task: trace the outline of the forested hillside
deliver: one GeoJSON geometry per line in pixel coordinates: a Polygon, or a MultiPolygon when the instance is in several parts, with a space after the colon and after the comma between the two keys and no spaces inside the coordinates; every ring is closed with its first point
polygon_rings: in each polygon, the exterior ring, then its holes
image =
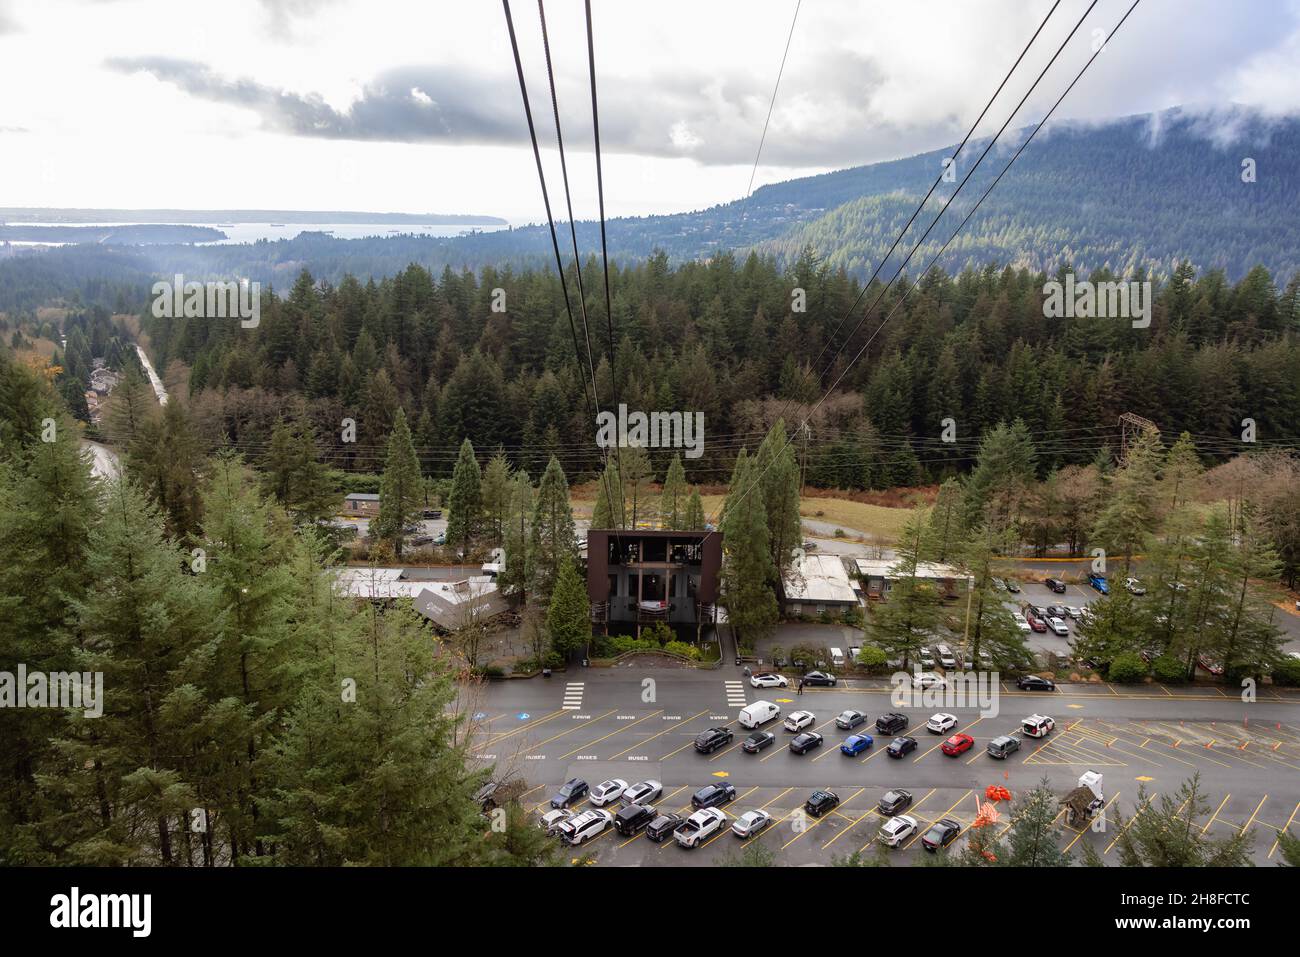
{"type": "MultiPolygon", "coordinates": [[[[663,254],[612,274],[616,371],[607,362],[604,299],[589,286],[587,308],[603,405],[615,394],[632,409],[703,411],[706,431],[703,458],[686,462],[691,482],[721,482],[729,475],[735,454],[779,417],[796,424],[842,372],[842,382],[812,416],[806,472],[810,483],[854,489],[913,484],[968,467],[982,431],[1019,417],[1040,443],[1039,474],[1066,463],[1088,462],[1117,437],[1116,418],[1126,410],[1151,418],[1169,435],[1188,430],[1206,455],[1241,452],[1242,419],[1255,419],[1261,445],[1295,443],[1300,415],[1300,276],[1280,287],[1262,267],[1232,285],[1216,270],[1198,276],[1186,265],[1158,289],[1150,328],[1136,329],[1125,319],[1044,319],[1042,273],[992,268],[951,276],[935,271],[895,312],[896,288],[858,322],[878,291],[870,290],[838,336],[833,335],[860,290],[853,278],[806,253],[786,272],[771,259],[722,257],[672,268],[663,254]],[[944,418],[956,420],[957,442],[939,440],[944,418]],[[807,292],[807,312],[791,312],[794,288],[807,292]],[[870,342],[862,359],[849,368],[849,359],[870,342]]],[[[319,286],[305,273],[283,299],[264,305],[260,327],[244,330],[236,322],[144,317],[142,324],[154,361],[176,388],[190,391],[204,441],[253,452],[263,449],[278,417],[302,414],[315,426],[333,464],[372,472],[398,407],[405,408],[428,473],[446,475],[463,437],[485,452],[500,445],[535,475],[557,453],[570,477],[590,476],[598,466],[590,416],[557,278],[546,272],[430,273],[414,265],[393,279],[319,286]],[[358,422],[356,442],[341,441],[342,421],[358,422]],[[505,291],[506,312],[491,311],[495,288],[505,291]]],[[[661,475],[669,453],[651,450],[661,475]]]]}

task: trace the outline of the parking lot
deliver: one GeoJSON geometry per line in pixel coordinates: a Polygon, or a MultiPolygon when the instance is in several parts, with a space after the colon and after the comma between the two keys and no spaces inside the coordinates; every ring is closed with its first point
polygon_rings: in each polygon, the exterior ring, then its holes
{"type": "MultiPolygon", "coordinates": [[[[875,746],[861,755],[846,757],[837,747],[849,733],[835,728],[834,717],[849,707],[867,713],[869,723],[892,706],[886,682],[857,680],[795,694],[791,689],[754,690],[736,668],[715,671],[585,669],[548,680],[502,682],[485,686],[472,714],[476,756],[497,766],[497,777],[520,776],[528,785],[523,800],[532,811],[545,811],[554,788],[570,777],[581,777],[593,786],[609,778],[661,781],[665,789],[656,807],[688,815],[693,791],[710,783],[734,784],[738,797],[723,808],[730,820],[747,810],[765,809],[776,821],[759,836],[782,864],[824,864],[857,851],[872,853],[882,819],[875,804],[891,787],[909,789],[920,829],[899,848],[888,852],[893,863],[912,863],[923,853],[919,836],[934,820],[950,818],[969,828],[990,785],[1004,785],[1014,794],[1046,778],[1055,794],[1064,795],[1087,769],[1103,773],[1107,823],[1131,815],[1140,785],[1150,793],[1170,793],[1199,770],[1210,808],[1196,821],[1207,834],[1249,826],[1256,834],[1254,857],[1258,863],[1276,862],[1276,833],[1294,823],[1300,810],[1300,695],[1264,687],[1257,701],[1248,704],[1217,687],[1160,687],[1063,686],[1055,693],[1022,692],[1001,682],[995,715],[982,716],[974,708],[903,708],[919,747],[901,760],[883,753],[890,736],[878,734],[875,746]],[[779,721],[765,727],[777,736],[776,744],[754,755],[739,748],[747,733],[736,721],[740,701],[776,701],[784,712],[811,710],[825,744],[801,757],[792,753],[779,721]],[[983,751],[991,737],[1019,733],[1020,718],[1035,712],[1054,716],[1057,729],[1045,740],[1024,739],[1021,750],[1000,762],[983,751]],[[945,736],[926,732],[925,721],[937,709],[958,717],[957,731],[974,736],[975,747],[956,758],[938,750],[945,736]],[[832,788],[841,799],[838,808],[818,819],[797,814],[811,791],[832,788]],[[708,727],[726,727],[736,733],[730,744],[709,755],[695,753],[694,736],[708,727]]],[[[708,865],[747,845],[724,829],[694,851],[608,831],[582,847],[600,865],[708,865]]],[[[1075,849],[1086,840],[1107,862],[1116,862],[1116,827],[1076,830],[1059,821],[1061,846],[1075,849]]],[[[991,826],[1006,828],[1007,815],[991,826]]]]}

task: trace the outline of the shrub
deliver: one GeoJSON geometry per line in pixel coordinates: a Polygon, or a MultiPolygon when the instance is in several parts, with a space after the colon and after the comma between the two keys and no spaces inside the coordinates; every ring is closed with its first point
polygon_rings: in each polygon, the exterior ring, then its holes
{"type": "Polygon", "coordinates": [[[1272,674],[1274,684],[1293,687],[1300,686],[1300,658],[1288,657],[1274,667],[1272,674]]]}
{"type": "Polygon", "coordinates": [[[1186,680],[1186,666],[1184,662],[1173,656],[1165,654],[1156,658],[1152,664],[1152,671],[1157,680],[1163,683],[1170,684],[1180,683],[1186,680]]]}
{"type": "Polygon", "coordinates": [[[666,652],[683,656],[691,660],[698,660],[701,656],[700,650],[697,646],[681,641],[674,640],[668,642],[663,649],[666,652]]]}
{"type": "Polygon", "coordinates": [[[864,645],[860,650],[856,660],[858,665],[872,672],[879,672],[885,670],[888,665],[888,656],[884,650],[874,645],[864,645]]]}
{"type": "Polygon", "coordinates": [[[1109,680],[1118,683],[1137,683],[1142,681],[1147,673],[1147,665],[1136,652],[1123,652],[1115,657],[1111,662],[1107,673],[1109,680]]]}
{"type": "Polygon", "coordinates": [[[661,646],[665,645],[675,640],[675,634],[671,626],[664,622],[656,621],[646,628],[642,629],[642,638],[654,640],[661,646]]]}

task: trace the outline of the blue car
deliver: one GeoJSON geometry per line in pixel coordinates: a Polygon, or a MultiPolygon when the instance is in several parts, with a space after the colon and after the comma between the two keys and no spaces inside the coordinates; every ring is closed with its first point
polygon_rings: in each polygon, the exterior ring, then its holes
{"type": "Polygon", "coordinates": [[[1088,584],[1102,595],[1108,595],[1109,590],[1107,581],[1105,577],[1097,575],[1088,575],[1088,584]]]}
{"type": "Polygon", "coordinates": [[[854,756],[872,747],[873,743],[873,739],[871,735],[863,734],[849,736],[840,747],[842,753],[849,756],[854,756]]]}

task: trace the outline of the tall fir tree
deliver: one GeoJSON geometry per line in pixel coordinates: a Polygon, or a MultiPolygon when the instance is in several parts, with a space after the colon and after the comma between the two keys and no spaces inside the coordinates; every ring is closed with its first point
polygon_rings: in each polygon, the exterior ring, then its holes
{"type": "Polygon", "coordinates": [[[482,474],[476,458],[472,442],[467,438],[462,441],[453,471],[448,504],[449,510],[447,536],[447,541],[459,546],[462,557],[467,556],[481,521],[482,509],[482,474]]]}
{"type": "Polygon", "coordinates": [[[380,484],[380,511],[370,528],[376,539],[392,542],[396,556],[401,558],[407,527],[418,516],[423,505],[424,487],[416,454],[404,411],[398,408],[388,440],[384,469],[380,484]]]}

